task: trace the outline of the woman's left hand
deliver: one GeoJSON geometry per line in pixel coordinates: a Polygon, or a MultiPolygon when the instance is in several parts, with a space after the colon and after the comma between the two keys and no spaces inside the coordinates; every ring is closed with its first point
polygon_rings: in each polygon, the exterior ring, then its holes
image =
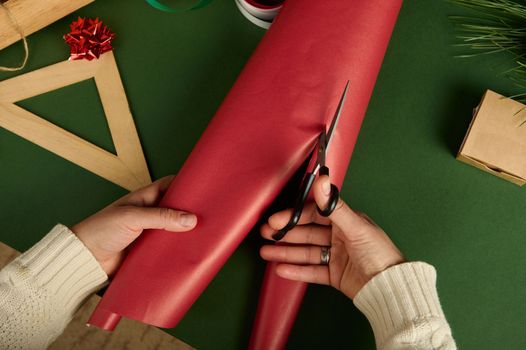
{"type": "Polygon", "coordinates": [[[108,276],[114,274],[124,258],[126,248],[141,234],[144,229],[164,229],[168,231],[179,232],[192,230],[197,222],[196,215],[167,208],[155,207],[173,179],[173,175],[161,179],[148,186],[131,193],[125,196],[74,226],[72,230],[91,252],[108,276]]]}

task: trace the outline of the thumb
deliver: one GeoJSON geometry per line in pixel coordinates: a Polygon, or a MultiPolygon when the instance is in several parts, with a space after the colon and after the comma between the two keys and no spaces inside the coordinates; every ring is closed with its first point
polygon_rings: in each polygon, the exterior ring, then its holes
{"type": "MultiPolygon", "coordinates": [[[[349,239],[355,238],[370,225],[360,216],[355,212],[339,197],[336,207],[333,212],[329,217],[331,219],[332,223],[339,227],[349,239]]],[[[331,192],[331,183],[328,175],[323,175],[316,180],[313,185],[314,198],[319,208],[325,208],[328,204],[331,192]]]]}
{"type": "Polygon", "coordinates": [[[197,217],[193,214],[168,208],[154,207],[128,207],[127,210],[129,216],[125,217],[129,226],[132,226],[136,229],[162,229],[174,232],[182,232],[191,230],[197,225],[197,217]]]}

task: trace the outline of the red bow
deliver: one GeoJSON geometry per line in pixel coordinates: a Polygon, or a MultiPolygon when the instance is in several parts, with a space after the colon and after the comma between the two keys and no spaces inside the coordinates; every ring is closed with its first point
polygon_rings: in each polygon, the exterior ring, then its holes
{"type": "Polygon", "coordinates": [[[113,49],[111,42],[116,35],[98,19],[87,19],[79,17],[77,21],[73,22],[70,26],[71,32],[65,35],[64,34],[64,39],[70,47],[70,60],[86,59],[91,60],[98,57],[102,54],[113,49]]]}

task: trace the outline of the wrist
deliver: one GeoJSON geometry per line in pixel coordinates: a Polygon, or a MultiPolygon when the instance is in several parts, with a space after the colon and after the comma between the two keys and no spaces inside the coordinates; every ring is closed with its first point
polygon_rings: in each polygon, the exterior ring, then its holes
{"type": "Polygon", "coordinates": [[[406,260],[401,252],[387,236],[383,231],[380,231],[380,235],[368,248],[366,254],[364,254],[366,264],[362,267],[367,276],[367,282],[390,267],[406,262],[406,260]]]}
{"type": "Polygon", "coordinates": [[[367,284],[378,275],[390,268],[394,266],[402,264],[407,262],[403,255],[399,254],[393,254],[389,256],[384,256],[384,259],[380,260],[375,258],[365,263],[362,269],[361,277],[358,281],[355,288],[352,288],[348,293],[344,293],[353,300],[367,284]]]}
{"type": "Polygon", "coordinates": [[[377,261],[376,263],[372,264],[373,265],[371,269],[369,270],[367,278],[367,282],[369,281],[379,274],[393,266],[401,264],[406,262],[405,258],[400,254],[396,254],[386,259],[385,259],[381,261],[377,261]]]}
{"type": "Polygon", "coordinates": [[[82,229],[82,225],[81,223],[72,227],[71,230],[76,236],[83,244],[95,259],[105,273],[109,276],[113,273],[112,265],[109,258],[98,249],[90,234],[86,232],[82,229]]]}

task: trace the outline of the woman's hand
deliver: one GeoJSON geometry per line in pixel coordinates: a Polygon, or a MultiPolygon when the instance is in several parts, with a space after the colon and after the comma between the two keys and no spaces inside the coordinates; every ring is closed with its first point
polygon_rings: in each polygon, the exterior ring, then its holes
{"type": "MultiPolygon", "coordinates": [[[[404,257],[382,229],[375,224],[364,214],[356,213],[351,209],[340,199],[333,213],[327,218],[318,214],[315,203],[306,206],[299,221],[299,225],[287,233],[282,242],[292,243],[285,245],[266,245],[261,248],[260,254],[265,260],[278,262],[277,274],[284,278],[300,281],[330,285],[341,291],[350,298],[354,298],[357,293],[370,279],[390,266],[404,262],[404,257]],[[328,265],[321,265],[322,247],[330,247],[330,260],[328,265]]],[[[291,210],[286,210],[272,215],[266,224],[262,226],[261,233],[264,238],[270,239],[273,233],[285,226],[291,215],[291,210]]],[[[330,181],[328,176],[321,176],[313,185],[315,202],[322,208],[326,207],[330,192],[330,181]]]]}
{"type": "Polygon", "coordinates": [[[112,275],[117,269],[125,255],[125,249],[141,234],[144,229],[163,229],[175,232],[180,232],[192,230],[197,222],[196,216],[185,212],[164,208],[155,207],[174,177],[170,176],[161,179],[148,186],[131,193],[123,197],[100,211],[74,226],[72,230],[91,252],[108,276],[112,275]]]}

